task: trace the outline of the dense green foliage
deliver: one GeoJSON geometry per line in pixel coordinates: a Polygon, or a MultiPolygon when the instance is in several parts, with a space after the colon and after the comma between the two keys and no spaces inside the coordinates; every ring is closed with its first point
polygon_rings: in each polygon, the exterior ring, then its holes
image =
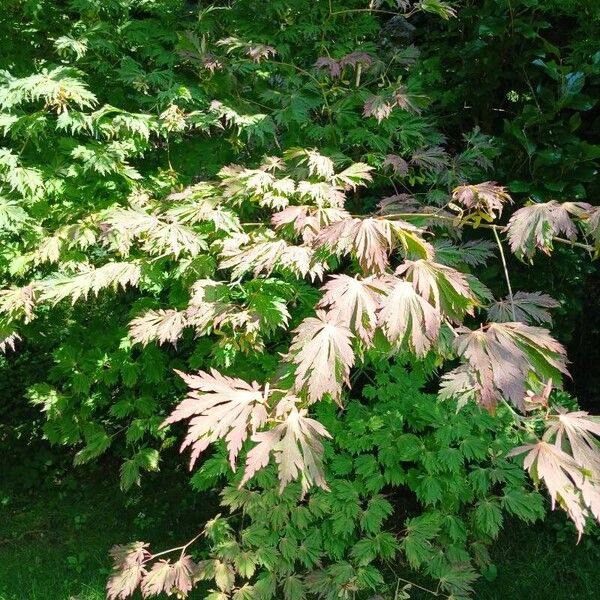
{"type": "MultiPolygon", "coordinates": [[[[544,516],[543,489],[568,512],[580,534],[600,512],[599,424],[561,390],[566,351],[549,333],[555,308],[555,336],[572,350],[575,376],[586,376],[590,359],[576,345],[599,333],[578,315],[594,315],[600,233],[597,93],[600,86],[600,12],[594,2],[523,0],[385,2],[284,0],[186,3],[182,0],[8,0],[0,25],[0,360],[2,396],[0,443],[7,448],[36,448],[40,438],[72,455],[75,466],[110,457],[111,475],[125,493],[150,480],[160,498],[162,471],[185,480],[176,451],[184,432],[176,422],[193,417],[188,441],[197,460],[190,483],[199,494],[218,493],[221,513],[200,526],[204,542],[175,549],[171,563],[160,562],[140,543],[117,549],[109,596],[124,599],[141,584],[143,594],[187,593],[193,583],[211,600],[400,597],[395,565],[423,572],[450,598],[467,598],[478,575],[494,576],[488,549],[509,516],[524,527],[544,516]],[[510,452],[519,446],[536,488],[510,452]]],[[[575,382],[591,409],[599,388],[592,378],[575,382]]],[[[22,464],[12,465],[13,477],[28,478],[22,464]]]]}
{"type": "MultiPolygon", "coordinates": [[[[522,470],[504,457],[514,439],[506,417],[493,417],[476,409],[457,412],[455,403],[436,404],[435,397],[420,390],[426,378],[397,366],[381,367],[375,380],[363,388],[363,399],[349,402],[342,418],[330,404],[317,415],[336,440],[326,448],[326,473],[331,492],[315,491],[306,503],[297,504],[298,487],[290,485],[278,496],[275,470],[262,473],[258,489],[244,490],[230,485],[224,488],[222,504],[230,508],[234,519],[214,537],[217,558],[232,561],[241,576],[246,575],[238,566],[240,551],[261,574],[253,589],[275,585],[268,573],[276,563],[279,571],[290,575],[282,583],[290,597],[301,597],[309,591],[325,598],[353,597],[357,592],[374,589],[383,594],[389,581],[391,595],[396,582],[392,577],[400,548],[407,564],[414,568],[424,567],[426,573],[439,581],[442,591],[460,596],[467,592],[476,575],[471,562],[484,571],[491,565],[486,546],[500,533],[504,510],[531,523],[544,514],[540,495],[528,491],[522,470]],[[326,569],[314,571],[318,562],[332,563],[326,569]],[[299,577],[304,571],[313,573],[303,582],[299,577]]],[[[191,480],[199,490],[215,486],[214,473],[228,473],[226,453],[208,459],[191,480]]]]}

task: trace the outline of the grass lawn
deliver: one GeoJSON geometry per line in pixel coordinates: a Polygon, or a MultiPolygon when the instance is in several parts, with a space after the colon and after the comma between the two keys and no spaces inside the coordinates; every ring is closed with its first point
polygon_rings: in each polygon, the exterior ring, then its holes
{"type": "MultiPolygon", "coordinates": [[[[78,480],[71,476],[60,482],[48,482],[35,489],[15,491],[3,484],[0,494],[3,510],[0,522],[0,600],[100,600],[105,598],[104,587],[110,565],[108,550],[115,543],[142,539],[162,548],[178,545],[193,535],[211,513],[214,501],[198,495],[194,505],[190,505],[190,494],[176,484],[153,488],[150,481],[133,500],[118,492],[113,476],[104,476],[99,470],[92,479],[78,480]],[[157,498],[149,495],[150,489],[162,490],[157,498]],[[180,498],[187,498],[182,506],[180,498]]],[[[557,542],[557,532],[547,524],[525,528],[508,523],[492,553],[497,567],[497,577],[492,581],[480,580],[476,586],[475,598],[483,600],[583,600],[600,598],[600,547],[589,538],[577,546],[570,532],[565,541],[557,542]]],[[[413,589],[412,599],[433,598],[430,594],[413,589]]],[[[205,594],[197,590],[189,598],[200,599],[205,594]]]]}
{"type": "Polygon", "coordinates": [[[152,486],[149,480],[143,490],[131,497],[120,492],[113,473],[96,472],[90,479],[89,472],[84,479],[75,479],[72,475],[60,482],[49,482],[29,490],[11,490],[4,481],[0,487],[3,517],[0,521],[0,600],[100,600],[105,598],[104,588],[110,569],[109,550],[114,544],[143,539],[160,549],[177,546],[188,540],[213,513],[214,500],[207,501],[200,495],[192,495],[181,483],[168,486],[152,486]],[[160,497],[150,496],[150,489],[161,490],[160,497]],[[190,498],[197,498],[197,506],[190,506],[190,498]]]}

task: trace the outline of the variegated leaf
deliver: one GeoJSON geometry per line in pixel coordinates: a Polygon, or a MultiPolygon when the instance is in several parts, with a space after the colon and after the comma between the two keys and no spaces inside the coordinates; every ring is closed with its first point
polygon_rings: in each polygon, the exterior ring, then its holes
{"type": "Polygon", "coordinates": [[[296,409],[297,399],[288,397],[282,400],[277,408],[278,416],[284,419],[272,429],[254,434],[251,440],[258,444],[248,452],[244,476],[240,485],[244,484],[260,469],[266,466],[269,462],[272,453],[277,464],[281,491],[292,481],[301,478],[303,494],[313,485],[329,490],[323,472],[323,447],[320,439],[331,437],[325,428],[317,421],[308,417],[306,409],[296,409]]]}
{"type": "Polygon", "coordinates": [[[397,268],[395,274],[411,282],[417,292],[444,316],[460,323],[466,314],[472,314],[473,309],[478,303],[477,299],[470,287],[464,274],[452,268],[433,261],[420,259],[415,261],[407,260],[397,268]]]}
{"type": "Polygon", "coordinates": [[[375,277],[370,277],[362,279],[355,278],[345,275],[333,275],[323,288],[325,294],[319,302],[318,307],[330,310],[336,320],[344,324],[360,339],[368,346],[372,340],[377,322],[376,313],[382,299],[389,290],[388,280],[375,277]]]}
{"type": "Polygon", "coordinates": [[[316,316],[306,318],[295,331],[295,335],[290,346],[290,354],[296,367],[295,388],[297,392],[305,392],[310,402],[314,402],[321,399],[325,394],[329,394],[338,402],[340,398],[342,384],[347,383],[350,369],[354,363],[354,355],[351,342],[353,336],[347,325],[339,321],[337,316],[317,310],[316,316]]]}
{"type": "Polygon", "coordinates": [[[538,248],[549,255],[553,245],[554,236],[564,235],[568,240],[574,240],[577,236],[577,229],[569,214],[580,213],[589,205],[574,203],[559,203],[555,201],[544,203],[532,204],[516,211],[510,219],[507,226],[509,243],[512,251],[520,258],[531,259],[538,248]]]}
{"type": "Polygon", "coordinates": [[[544,381],[550,377],[559,382],[561,374],[567,374],[565,348],[551,337],[546,329],[530,326],[517,322],[507,323],[493,323],[483,328],[472,331],[462,328],[454,343],[458,353],[465,361],[473,383],[477,399],[485,407],[492,409],[503,396],[511,401],[517,408],[524,410],[528,377],[531,372],[544,381]]]}
{"type": "Polygon", "coordinates": [[[378,322],[388,340],[392,343],[398,345],[406,344],[409,350],[413,352],[418,356],[423,356],[430,350],[438,335],[441,322],[440,312],[417,292],[411,283],[397,279],[390,279],[391,290],[382,302],[378,312],[378,322]]]}
{"type": "Polygon", "coordinates": [[[529,293],[520,291],[515,293],[512,299],[509,297],[493,302],[487,309],[488,316],[491,321],[498,322],[506,322],[515,320],[527,324],[539,324],[552,325],[552,318],[548,309],[559,307],[561,305],[548,295],[540,292],[535,292],[529,293]]]}
{"type": "Polygon", "coordinates": [[[188,447],[192,450],[190,465],[190,470],[200,454],[212,443],[219,439],[224,439],[227,445],[231,467],[235,469],[236,458],[250,431],[254,432],[267,420],[266,395],[255,381],[251,385],[240,379],[223,376],[213,369],[210,374],[199,370],[198,375],[189,375],[176,371],[190,387],[187,397],[179,404],[160,427],[189,419],[189,427],[187,435],[181,447],[181,451],[188,447]]]}

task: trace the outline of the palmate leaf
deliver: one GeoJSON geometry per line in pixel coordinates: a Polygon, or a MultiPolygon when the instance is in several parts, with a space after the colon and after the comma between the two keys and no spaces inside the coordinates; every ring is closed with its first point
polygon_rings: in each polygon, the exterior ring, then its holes
{"type": "Polygon", "coordinates": [[[177,371],[191,389],[186,397],[163,423],[161,427],[183,420],[190,419],[187,435],[181,447],[181,451],[188,447],[192,450],[190,464],[190,470],[200,454],[212,443],[219,439],[224,439],[227,445],[231,467],[235,470],[235,461],[244,441],[248,438],[249,428],[253,433],[267,420],[266,394],[255,381],[251,385],[240,379],[223,376],[213,369],[210,374],[200,370],[197,375],[190,375],[177,371]]]}
{"type": "Polygon", "coordinates": [[[271,430],[255,433],[251,439],[258,444],[248,452],[244,476],[240,486],[250,479],[257,471],[269,463],[271,453],[273,453],[278,467],[280,486],[280,492],[290,482],[301,477],[303,494],[313,485],[329,490],[324,477],[322,463],[323,447],[320,439],[332,437],[319,422],[308,417],[306,409],[296,409],[297,398],[287,397],[279,402],[275,415],[284,420],[271,430]]]}
{"type": "Polygon", "coordinates": [[[372,95],[366,99],[363,108],[363,116],[368,117],[372,116],[380,123],[391,115],[393,108],[393,103],[391,99],[384,96],[372,95]]]}
{"type": "Polygon", "coordinates": [[[188,227],[174,220],[168,221],[162,216],[153,214],[140,210],[116,208],[106,212],[103,219],[103,224],[108,229],[107,242],[118,250],[124,255],[128,254],[131,242],[136,239],[141,240],[143,249],[151,255],[172,255],[176,258],[185,252],[195,257],[202,249],[206,249],[204,239],[188,227]]]}
{"type": "Polygon", "coordinates": [[[14,350],[16,342],[21,339],[17,332],[15,330],[13,326],[9,323],[3,322],[0,318],[0,353],[5,353],[9,348],[14,350]]]}
{"type": "MultiPolygon", "coordinates": [[[[457,354],[465,360],[465,365],[447,375],[443,387],[452,389],[452,395],[459,396],[466,391],[473,391],[478,403],[492,410],[500,399],[505,397],[521,410],[525,410],[525,398],[529,373],[534,373],[541,381],[551,378],[555,381],[560,381],[561,374],[567,374],[565,349],[561,344],[552,338],[546,329],[530,326],[517,322],[493,323],[479,330],[471,331],[464,328],[459,329],[459,334],[454,343],[457,354]]],[[[443,396],[451,395],[446,391],[443,396]]]]}
{"type": "Polygon", "coordinates": [[[557,415],[550,415],[549,424],[543,438],[546,442],[554,439],[556,445],[564,449],[567,444],[574,459],[590,474],[591,478],[600,485],[600,451],[599,440],[593,436],[600,438],[600,417],[591,416],[585,411],[568,412],[561,407],[557,415]]]}
{"type": "Polygon", "coordinates": [[[357,65],[361,65],[364,67],[368,67],[373,64],[373,60],[372,56],[368,53],[363,51],[353,51],[340,59],[340,64],[342,67],[349,66],[356,67],[357,65]]]}
{"type": "Polygon", "coordinates": [[[262,330],[265,334],[273,333],[278,328],[287,328],[290,317],[285,298],[280,296],[276,295],[279,291],[277,285],[271,286],[268,285],[268,280],[256,280],[257,284],[265,282],[263,288],[255,287],[248,298],[246,304],[250,312],[255,315],[259,319],[262,330]]]}
{"type": "Polygon", "coordinates": [[[314,317],[309,317],[304,320],[295,331],[295,336],[292,341],[289,353],[296,367],[295,386],[296,393],[305,392],[310,402],[314,402],[321,399],[325,394],[329,394],[339,403],[342,383],[348,383],[349,372],[354,363],[354,354],[352,348],[352,333],[346,324],[339,321],[339,316],[319,310],[314,317]]]}
{"type": "Polygon", "coordinates": [[[97,295],[103,289],[109,288],[116,289],[120,287],[124,289],[128,286],[137,286],[141,276],[141,265],[136,262],[111,262],[97,268],[91,268],[72,276],[57,276],[39,282],[40,299],[56,303],[66,298],[70,298],[73,304],[80,298],[87,298],[90,293],[97,295]]]}
{"type": "Polygon", "coordinates": [[[465,185],[456,187],[453,191],[452,197],[453,201],[461,205],[470,212],[482,213],[491,219],[500,218],[505,204],[512,204],[512,200],[504,187],[498,185],[492,181],[488,181],[474,185],[465,185]]]}
{"type": "Polygon", "coordinates": [[[170,591],[172,586],[167,587],[167,583],[171,578],[171,572],[172,566],[169,560],[156,560],[149,571],[145,574],[141,583],[141,590],[144,597],[161,594],[164,591],[170,591]]]}
{"type": "Polygon", "coordinates": [[[335,60],[327,56],[319,57],[314,66],[319,69],[328,69],[330,77],[335,78],[340,76],[344,67],[347,66],[355,67],[358,65],[367,68],[373,64],[373,59],[368,53],[359,51],[350,53],[338,60],[335,60]]]}
{"type": "Polygon", "coordinates": [[[153,563],[152,567],[143,577],[141,584],[141,589],[143,597],[159,595],[164,592],[170,596],[174,589],[179,597],[186,597],[188,593],[193,587],[194,574],[196,570],[196,566],[190,556],[183,555],[174,564],[167,560],[159,560],[153,563]]]}
{"type": "Polygon", "coordinates": [[[545,203],[533,204],[517,210],[510,219],[507,226],[508,238],[511,249],[519,258],[531,259],[537,248],[548,254],[553,246],[553,237],[563,235],[570,240],[574,240],[577,236],[577,228],[571,219],[570,214],[580,215],[590,206],[584,203],[559,203],[555,201],[545,203]]]}
{"type": "Polygon", "coordinates": [[[113,547],[110,552],[113,559],[113,571],[111,576],[107,583],[107,596],[108,600],[124,600],[132,594],[138,586],[146,572],[143,564],[150,558],[150,554],[147,549],[148,544],[141,542],[133,542],[126,545],[118,545],[113,547]]]}
{"type": "Polygon", "coordinates": [[[297,158],[300,164],[306,163],[308,167],[309,175],[326,179],[330,179],[334,175],[335,169],[333,161],[328,157],[321,154],[315,149],[304,150],[306,149],[296,148],[298,149],[291,149],[285,153],[285,158],[297,158]]]}
{"type": "Polygon", "coordinates": [[[447,152],[440,146],[432,146],[434,147],[419,149],[413,153],[410,162],[411,165],[419,167],[426,171],[436,173],[441,171],[448,165],[449,159],[447,152]]]}
{"type": "Polygon", "coordinates": [[[124,600],[133,594],[137,588],[145,572],[141,565],[132,564],[113,573],[108,581],[107,588],[107,596],[108,600],[124,600]]]}
{"type": "Polygon", "coordinates": [[[350,214],[342,208],[330,207],[317,207],[306,205],[301,205],[297,206],[290,206],[272,215],[271,222],[277,230],[281,230],[287,226],[291,226],[295,234],[302,236],[304,243],[310,244],[322,229],[335,222],[350,218],[350,214]]]}
{"type": "Polygon", "coordinates": [[[393,247],[393,235],[390,222],[369,218],[367,219],[348,219],[334,223],[320,232],[315,241],[317,247],[326,246],[336,253],[344,254],[351,251],[355,254],[360,265],[367,272],[383,272],[388,265],[388,257],[393,247]]]}
{"type": "Polygon", "coordinates": [[[34,309],[36,305],[36,292],[34,284],[19,288],[15,287],[4,290],[0,290],[0,313],[4,313],[11,319],[22,319],[25,324],[34,319],[34,309]]]}
{"type": "Polygon", "coordinates": [[[323,229],[315,239],[314,244],[317,247],[325,246],[337,254],[345,254],[352,253],[357,259],[362,269],[368,273],[383,273],[388,266],[390,253],[400,243],[408,256],[430,257],[433,251],[430,245],[422,239],[421,235],[422,230],[408,223],[379,218],[368,218],[362,219],[356,218],[339,221],[323,229]]]}
{"type": "Polygon", "coordinates": [[[419,3],[419,8],[426,12],[432,13],[446,20],[456,17],[457,15],[456,9],[452,7],[449,3],[442,0],[421,0],[419,3]]]}
{"type": "Polygon", "coordinates": [[[225,241],[221,253],[222,261],[219,267],[223,269],[232,268],[232,279],[241,278],[247,271],[252,271],[255,277],[262,272],[269,275],[275,267],[278,258],[287,247],[287,243],[283,240],[258,236],[253,240],[247,234],[240,234],[225,241]]]}
{"type": "Polygon", "coordinates": [[[421,114],[421,109],[413,102],[414,96],[410,94],[404,86],[400,85],[392,94],[369,95],[363,105],[363,116],[368,117],[372,116],[380,123],[391,115],[394,108],[401,108],[399,109],[417,114],[421,114]]]}
{"type": "Polygon", "coordinates": [[[81,108],[92,108],[96,103],[96,96],[88,90],[86,85],[78,78],[83,73],[73,68],[61,66],[50,70],[43,68],[40,73],[30,75],[23,78],[14,78],[6,72],[3,73],[3,83],[0,87],[0,106],[4,109],[12,108],[26,102],[44,100],[48,107],[60,110],[70,105],[76,105],[81,108]]]}
{"type": "Polygon", "coordinates": [[[396,269],[395,274],[401,276],[412,283],[416,291],[445,317],[460,322],[466,313],[472,314],[472,308],[478,304],[477,298],[471,289],[467,279],[464,274],[450,267],[428,260],[421,259],[416,261],[407,260],[396,269]]]}
{"type": "Polygon", "coordinates": [[[307,163],[308,167],[308,174],[312,177],[324,179],[335,186],[347,187],[354,189],[359,185],[364,185],[373,179],[370,172],[374,169],[365,163],[354,163],[339,173],[335,174],[335,167],[332,160],[327,156],[322,155],[316,150],[306,150],[302,148],[293,148],[284,153],[285,159],[299,159],[300,164],[307,163]]]}
{"type": "Polygon", "coordinates": [[[205,335],[210,329],[218,329],[240,314],[240,308],[229,301],[229,289],[226,284],[209,279],[196,280],[191,289],[192,295],[186,312],[188,325],[195,327],[197,335],[205,335]]]}
{"type": "Polygon", "coordinates": [[[259,63],[264,59],[268,59],[270,56],[274,56],[277,52],[274,47],[262,44],[249,44],[247,47],[245,52],[254,62],[259,63]]]}
{"type": "Polygon", "coordinates": [[[35,264],[52,263],[58,263],[61,257],[61,253],[66,249],[74,249],[85,250],[96,244],[98,237],[98,230],[93,217],[87,220],[62,227],[58,229],[51,235],[42,239],[33,254],[33,260],[35,264]]]}
{"type": "Polygon", "coordinates": [[[0,232],[15,232],[20,230],[22,226],[26,224],[30,219],[28,214],[17,201],[11,200],[1,197],[0,198],[0,232]]]}
{"type": "Polygon", "coordinates": [[[414,101],[415,96],[409,92],[405,86],[401,85],[396,88],[394,92],[394,96],[395,102],[397,107],[403,110],[417,114],[421,114],[421,110],[414,101]]]}
{"type": "Polygon", "coordinates": [[[252,199],[258,195],[266,193],[271,187],[276,180],[276,176],[265,169],[248,169],[236,164],[232,164],[222,168],[218,174],[221,179],[221,187],[223,191],[223,197],[231,203],[240,203],[248,197],[252,199]]]}
{"type": "Polygon", "coordinates": [[[330,77],[335,78],[340,77],[342,70],[339,62],[327,56],[322,56],[317,59],[314,65],[317,69],[324,69],[328,71],[330,77]]]}
{"type": "Polygon", "coordinates": [[[323,288],[325,294],[318,304],[319,308],[329,309],[335,320],[344,324],[360,339],[367,345],[371,343],[377,323],[377,317],[376,313],[382,299],[389,290],[389,282],[385,279],[374,277],[369,277],[362,279],[355,278],[345,275],[333,275],[323,288]]]}
{"type": "Polygon", "coordinates": [[[392,343],[398,345],[407,344],[408,348],[418,356],[423,356],[428,352],[438,336],[441,323],[440,312],[416,291],[411,283],[390,277],[391,292],[382,300],[378,313],[378,323],[388,340],[392,343]]]}
{"type": "Polygon", "coordinates": [[[496,322],[508,322],[513,320],[513,309],[514,311],[514,319],[525,324],[539,324],[552,325],[552,318],[548,309],[560,306],[558,302],[548,295],[540,292],[535,292],[529,293],[520,291],[515,293],[512,300],[508,297],[494,302],[486,309],[490,320],[496,322]]]}
{"type": "Polygon", "coordinates": [[[260,113],[250,114],[244,114],[240,113],[230,105],[229,106],[217,100],[213,100],[209,107],[209,116],[214,117],[209,120],[210,125],[216,124],[220,127],[219,120],[224,120],[227,125],[236,128],[238,137],[244,137],[248,140],[256,139],[260,143],[264,143],[266,138],[274,135],[276,130],[274,122],[270,115],[260,113]]]}
{"type": "Polygon", "coordinates": [[[536,482],[543,481],[551,497],[553,509],[557,502],[565,509],[574,523],[580,538],[584,530],[587,517],[591,514],[600,522],[600,483],[589,480],[586,476],[585,468],[556,444],[552,444],[545,441],[538,441],[537,443],[524,445],[514,449],[508,455],[513,456],[525,453],[524,467],[536,482]]]}
{"type": "Polygon", "coordinates": [[[372,181],[372,177],[371,172],[374,168],[364,163],[354,163],[342,171],[336,174],[332,178],[332,182],[336,185],[343,186],[346,188],[354,189],[358,186],[366,185],[367,183],[372,181]]]}
{"type": "MultiPolygon", "coordinates": [[[[214,226],[215,230],[230,233],[240,232],[241,228],[238,216],[232,211],[219,205],[219,198],[205,197],[200,194],[197,198],[191,191],[192,198],[169,209],[165,214],[168,219],[179,223],[183,225],[187,225],[205,222],[209,222],[214,226]]],[[[173,197],[183,195],[188,191],[186,190],[178,194],[171,194],[168,199],[176,199],[173,197]]]]}
{"type": "Polygon", "coordinates": [[[445,265],[452,267],[456,267],[463,264],[471,267],[475,267],[485,265],[494,255],[494,251],[496,247],[493,243],[486,240],[475,240],[456,245],[446,239],[442,239],[434,241],[435,256],[437,261],[445,265]]]}
{"type": "MultiPolygon", "coordinates": [[[[315,259],[313,250],[306,246],[294,246],[281,239],[258,238],[254,243],[239,245],[234,238],[224,247],[221,255],[223,259],[219,267],[224,269],[232,268],[232,278],[240,278],[247,272],[252,271],[255,277],[262,273],[268,275],[276,268],[289,270],[296,275],[303,277],[308,276],[312,279],[323,277],[324,265],[315,259]]],[[[239,240],[243,243],[244,239],[240,237],[239,240]]]]}
{"type": "MultiPolygon", "coordinates": [[[[392,215],[396,213],[421,213],[433,207],[424,206],[412,195],[408,193],[402,193],[382,198],[377,204],[379,211],[382,215],[392,215]]],[[[438,209],[433,209],[437,212],[438,212],[438,209]]]]}
{"type": "Polygon", "coordinates": [[[407,175],[409,170],[409,166],[407,162],[401,157],[397,155],[393,154],[387,154],[384,159],[382,165],[385,169],[385,167],[390,167],[394,174],[400,176],[407,175]]]}
{"type": "Polygon", "coordinates": [[[186,312],[172,309],[166,310],[158,309],[160,310],[150,310],[131,321],[129,325],[129,332],[134,342],[140,343],[144,346],[156,339],[160,345],[167,342],[174,343],[181,337],[183,330],[188,324],[188,316],[186,312]]]}
{"type": "Polygon", "coordinates": [[[120,468],[120,487],[123,491],[127,491],[135,484],[140,485],[140,474],[142,470],[149,471],[159,471],[159,454],[157,450],[147,447],[141,449],[131,458],[123,462],[120,468]]]}
{"type": "Polygon", "coordinates": [[[316,182],[308,181],[299,181],[297,188],[298,194],[303,201],[311,200],[314,205],[321,207],[330,207],[341,208],[345,205],[346,197],[342,187],[323,181],[316,182]]]}

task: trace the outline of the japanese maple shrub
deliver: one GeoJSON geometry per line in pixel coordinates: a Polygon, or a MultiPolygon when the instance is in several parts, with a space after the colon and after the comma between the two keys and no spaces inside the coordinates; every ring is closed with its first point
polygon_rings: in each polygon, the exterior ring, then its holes
{"type": "Polygon", "coordinates": [[[585,202],[523,202],[512,212],[513,197],[489,176],[496,152],[491,139],[475,129],[452,148],[425,114],[429,101],[419,90],[419,51],[406,36],[413,14],[424,20],[455,18],[455,8],[440,0],[378,3],[280,1],[257,4],[247,0],[190,11],[179,1],[78,1],[68,4],[76,19],[68,19],[51,3],[13,8],[24,18],[4,27],[18,61],[5,61],[0,90],[1,125],[6,147],[0,151],[0,234],[1,238],[0,349],[9,355],[25,340],[47,335],[56,341],[53,368],[29,387],[29,399],[47,415],[43,433],[50,441],[78,448],[74,462],[82,465],[110,449],[122,456],[121,486],[127,490],[158,464],[185,426],[181,450],[188,450],[196,488],[220,490],[225,516],[216,516],[187,545],[154,553],[143,541],[116,547],[108,598],[123,599],[134,593],[187,595],[195,584],[208,581],[209,599],[354,598],[396,585],[395,562],[402,561],[439,581],[439,589],[456,598],[468,596],[477,573],[490,567],[486,548],[497,535],[507,512],[529,522],[543,515],[541,496],[527,483],[526,474],[567,512],[581,535],[588,520],[600,519],[600,422],[586,413],[561,407],[554,391],[568,373],[565,350],[548,329],[556,301],[544,292],[512,290],[507,251],[526,263],[558,244],[596,256],[600,247],[600,209],[585,202]],[[501,265],[507,295],[497,299],[473,273],[490,261],[501,265]]]}

